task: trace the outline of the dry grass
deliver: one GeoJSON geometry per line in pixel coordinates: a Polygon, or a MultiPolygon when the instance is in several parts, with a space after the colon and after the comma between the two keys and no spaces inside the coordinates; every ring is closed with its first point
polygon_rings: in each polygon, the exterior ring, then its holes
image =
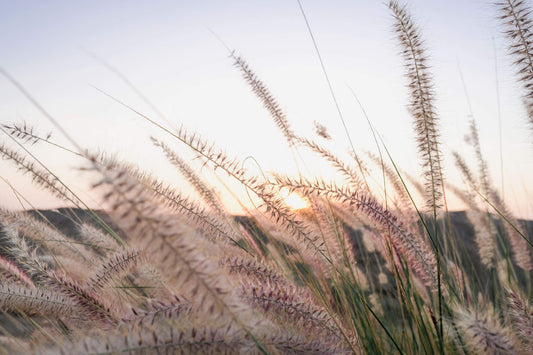
{"type": "MultiPolygon", "coordinates": [[[[31,156],[7,144],[0,145],[0,155],[32,178],[34,182],[74,207],[60,211],[66,222],[61,227],[52,221],[53,213],[34,211],[30,213],[0,210],[1,239],[0,262],[0,343],[5,353],[84,353],[321,354],[374,353],[429,354],[442,353],[486,354],[531,353],[533,328],[531,297],[531,244],[524,225],[514,217],[493,187],[481,149],[475,120],[471,121],[470,141],[477,160],[477,172],[456,152],[456,163],[466,182],[461,188],[445,183],[431,70],[421,32],[405,7],[392,0],[388,5],[404,65],[409,93],[408,100],[423,173],[413,184],[426,199],[425,205],[418,209],[405,182],[408,177],[389,159],[369,153],[366,163],[359,155],[347,162],[314,140],[299,136],[267,87],[241,57],[231,54],[234,63],[286,138],[290,151],[309,150],[336,169],[339,179],[330,182],[303,174],[294,177],[276,174],[257,176],[244,168],[243,162],[183,127],[174,132],[160,127],[165,138],[152,139],[189,185],[195,190],[196,198],[185,197],[179,186],[168,186],[139,167],[98,154],[79,150],[94,197],[107,207],[105,211],[93,211],[55,175],[31,156]],[[214,186],[204,181],[193,165],[171,148],[176,140],[195,153],[203,169],[210,169],[239,184],[258,205],[239,218],[228,213],[214,186]],[[384,201],[366,184],[371,165],[377,168],[392,189],[384,201]],[[468,203],[467,214],[448,213],[446,202],[447,190],[468,203]],[[293,210],[284,200],[283,190],[303,197],[307,207],[293,210]]],[[[523,88],[526,108],[531,117],[532,76],[529,10],[523,1],[495,2],[523,88]]],[[[49,135],[42,136],[27,125],[2,126],[2,131],[21,144],[55,144],[49,135]]],[[[315,121],[316,134],[321,138],[331,139],[326,126],[315,121]]]]}

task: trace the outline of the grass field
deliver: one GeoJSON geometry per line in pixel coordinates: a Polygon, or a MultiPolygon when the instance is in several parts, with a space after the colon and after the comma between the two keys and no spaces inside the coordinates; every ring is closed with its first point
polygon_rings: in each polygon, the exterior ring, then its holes
{"type": "MultiPolygon", "coordinates": [[[[406,100],[412,119],[422,174],[405,174],[375,131],[377,153],[358,152],[350,145],[350,161],[328,149],[328,126],[315,122],[315,137],[300,137],[268,88],[243,58],[231,52],[233,64],[281,131],[300,174],[258,172],[188,128],[169,129],[117,99],[113,99],[160,130],[161,135],[151,141],[179,172],[179,182],[172,186],[140,167],[100,152],[87,151],[74,142],[72,152],[86,162],[81,168],[94,199],[106,209],[94,209],[25,148],[29,145],[56,145],[52,137],[40,134],[29,125],[13,124],[0,126],[6,138],[0,146],[0,155],[68,207],[55,210],[14,211],[0,208],[0,343],[5,353],[252,354],[529,354],[533,352],[532,264],[532,223],[517,219],[492,182],[480,142],[476,121],[472,117],[467,138],[476,161],[467,161],[462,151],[453,154],[464,184],[458,185],[446,180],[429,52],[423,33],[404,6],[391,0],[388,6],[408,89],[406,100]],[[307,167],[319,161],[332,167],[337,176],[330,181],[306,173],[307,167]],[[243,214],[232,214],[220,197],[221,190],[233,195],[243,214]],[[447,199],[460,198],[468,210],[460,212],[449,211],[447,199]],[[186,159],[173,147],[178,144],[189,149],[195,160],[186,159]],[[209,173],[220,178],[216,183],[203,177],[209,173]],[[308,161],[304,154],[314,154],[316,160],[308,161]],[[184,194],[183,185],[195,194],[184,194]]],[[[493,3],[514,64],[525,110],[524,131],[533,123],[533,31],[529,7],[525,1],[510,0],[493,3]]],[[[3,72],[28,98],[32,98],[15,79],[3,72]]],[[[57,124],[36,101],[34,105],[57,124]]]]}

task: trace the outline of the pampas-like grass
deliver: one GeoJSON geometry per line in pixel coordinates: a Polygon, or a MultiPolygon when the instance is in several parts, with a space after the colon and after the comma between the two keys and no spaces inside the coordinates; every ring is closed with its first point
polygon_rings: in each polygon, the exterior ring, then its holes
{"type": "Polygon", "coordinates": [[[18,261],[28,275],[34,280],[40,280],[45,279],[49,276],[48,271],[52,268],[56,268],[60,266],[59,260],[70,261],[74,260],[74,264],[78,266],[81,264],[84,267],[76,267],[76,271],[82,275],[86,275],[87,268],[90,264],[89,257],[86,253],[87,249],[69,239],[54,227],[25,213],[11,212],[0,210],[0,221],[4,226],[5,237],[4,241],[3,250],[6,254],[18,261]],[[52,255],[42,255],[36,251],[40,248],[42,248],[52,255]]]}
{"type": "Polygon", "coordinates": [[[251,278],[256,282],[260,284],[267,283],[271,285],[288,285],[290,282],[283,276],[275,270],[254,260],[235,256],[231,257],[225,257],[221,260],[221,264],[227,267],[230,273],[236,273],[243,274],[251,278]]]}
{"type": "Polygon", "coordinates": [[[163,150],[168,160],[179,169],[179,170],[200,196],[218,215],[225,215],[225,212],[221,202],[213,189],[212,189],[204,182],[200,178],[185,161],[178,156],[168,145],[152,137],[152,142],[163,150]]]}
{"type": "Polygon", "coordinates": [[[252,90],[261,101],[274,120],[274,121],[283,134],[289,145],[292,146],[294,142],[295,135],[290,126],[288,119],[274,97],[263,82],[259,79],[243,58],[232,53],[231,56],[234,60],[234,64],[241,72],[245,80],[251,88],[252,90]]]}
{"type": "Polygon", "coordinates": [[[132,308],[130,315],[122,319],[123,323],[138,325],[149,324],[153,325],[159,318],[175,319],[184,314],[187,314],[191,312],[191,307],[190,302],[185,301],[174,295],[173,300],[169,301],[154,299],[148,299],[146,309],[138,309],[132,308]]]}
{"type": "Polygon", "coordinates": [[[498,212],[502,216],[501,220],[503,224],[505,232],[509,241],[513,255],[513,257],[518,266],[524,270],[533,270],[533,260],[530,251],[531,245],[526,238],[526,234],[519,222],[512,214],[505,203],[500,197],[498,193],[492,190],[491,199],[498,212]]]}
{"type": "Polygon", "coordinates": [[[472,310],[462,310],[457,325],[463,332],[466,339],[469,350],[477,354],[503,355],[518,354],[516,347],[512,338],[511,338],[509,329],[503,327],[492,312],[483,312],[472,310]]]}
{"type": "Polygon", "coordinates": [[[492,222],[487,213],[474,210],[467,211],[467,217],[474,229],[475,236],[475,240],[482,263],[489,268],[495,267],[498,253],[494,232],[491,227],[492,222]]]}
{"type": "Polygon", "coordinates": [[[489,173],[488,166],[482,154],[479,139],[479,134],[477,126],[475,119],[472,118],[470,122],[470,135],[468,136],[468,140],[473,146],[476,157],[478,164],[478,172],[481,190],[480,192],[486,196],[488,196],[492,188],[489,173]]]}
{"type": "Polygon", "coordinates": [[[34,283],[28,275],[16,265],[11,261],[0,255],[0,267],[16,278],[19,281],[34,289],[36,288],[34,283]]]}
{"type": "Polygon", "coordinates": [[[48,278],[45,282],[47,288],[53,290],[57,293],[61,294],[71,302],[73,306],[85,321],[93,321],[102,326],[111,326],[117,323],[117,317],[110,305],[96,293],[72,279],[66,273],[58,272],[50,272],[48,278]]]}
{"type": "Polygon", "coordinates": [[[454,157],[456,166],[462,175],[464,179],[469,186],[469,188],[475,191],[479,190],[478,189],[478,185],[475,178],[473,173],[464,159],[459,153],[454,151],[452,153],[454,157]]]}
{"type": "MultiPolygon", "coordinates": [[[[88,161],[84,173],[94,179],[92,192],[105,211],[59,210],[68,220],[67,225],[55,226],[41,212],[24,213],[0,210],[0,343],[14,353],[183,354],[381,354],[530,353],[533,333],[530,298],[531,252],[525,225],[512,216],[504,200],[493,188],[474,120],[468,135],[477,161],[477,170],[460,153],[455,153],[456,164],[464,179],[464,186],[446,184],[471,209],[465,214],[446,214],[446,224],[437,213],[444,197],[438,127],[431,73],[419,30],[404,6],[389,1],[407,73],[409,96],[424,179],[417,179],[402,171],[390,155],[390,165],[371,153],[368,158],[381,168],[384,198],[363,181],[373,176],[355,150],[351,152],[363,176],[336,154],[315,141],[295,135],[286,116],[272,94],[242,58],[231,55],[245,79],[274,120],[292,149],[306,148],[337,170],[339,179],[332,183],[300,173],[298,178],[267,172],[258,177],[243,167],[243,162],[181,126],[176,132],[166,129],[130,106],[124,105],[191,150],[203,169],[211,169],[225,188],[225,178],[243,187],[255,208],[248,208],[233,190],[229,191],[243,207],[243,216],[230,216],[213,186],[207,183],[162,137],[151,140],[179,171],[177,188],[139,167],[106,155],[72,152],[88,161]],[[293,191],[308,203],[303,208],[292,208],[284,193],[293,191]],[[415,193],[426,198],[433,216],[418,208],[415,193]],[[181,182],[192,186],[194,194],[185,196],[181,182]]],[[[64,150],[26,125],[4,125],[0,128],[26,155],[0,142],[0,157],[12,162],[39,185],[79,208],[86,205],[24,146],[43,141],[64,150]]],[[[511,41],[525,34],[529,24],[523,1],[508,1],[497,5],[519,21],[507,19],[509,27],[527,25],[511,41]]],[[[314,124],[320,138],[330,138],[324,126],[314,124]]],[[[300,154],[294,154],[295,164],[309,165],[300,154]]],[[[515,45],[513,55],[524,55],[524,50],[515,45]]]]}
{"type": "Polygon", "coordinates": [[[71,317],[75,311],[75,306],[69,299],[60,293],[47,291],[42,289],[37,289],[34,287],[29,288],[15,285],[3,284],[0,287],[0,308],[5,311],[14,310],[24,313],[31,316],[35,315],[57,317],[71,317]]]}
{"type": "MultiPolygon", "coordinates": [[[[121,353],[136,354],[187,354],[224,355],[248,354],[252,355],[261,354],[245,333],[237,331],[229,332],[225,330],[217,329],[205,324],[196,324],[190,327],[172,323],[164,326],[141,328],[135,331],[106,335],[92,336],[78,342],[65,344],[59,349],[54,349],[50,354],[59,352],[66,353],[117,354],[121,353]],[[102,341],[95,341],[98,337],[102,341]]],[[[318,341],[309,342],[301,336],[287,332],[283,333],[271,333],[260,340],[272,349],[272,353],[298,355],[316,355],[343,354],[338,348],[324,345],[318,341]]]]}
{"type": "Polygon", "coordinates": [[[337,341],[343,338],[335,324],[325,309],[318,307],[315,303],[308,295],[304,295],[293,287],[289,286],[274,287],[264,284],[262,286],[244,285],[242,289],[245,298],[249,299],[252,304],[262,308],[270,317],[281,318],[291,326],[299,330],[301,327],[308,328],[310,333],[315,334],[324,332],[335,337],[337,341]]]}
{"type": "Polygon", "coordinates": [[[233,296],[231,281],[224,276],[216,263],[203,256],[201,239],[196,239],[194,234],[179,227],[179,221],[160,213],[147,190],[135,179],[130,176],[128,170],[112,164],[104,167],[96,167],[101,173],[103,177],[94,187],[104,189],[104,197],[110,205],[112,215],[120,227],[130,235],[132,245],[146,253],[148,260],[158,266],[159,270],[166,273],[183,295],[194,301],[193,306],[207,317],[223,327],[242,329],[249,333],[256,326],[252,310],[233,296]]]}
{"type": "Polygon", "coordinates": [[[54,176],[49,172],[37,167],[34,162],[29,162],[27,158],[22,155],[18,152],[10,148],[4,144],[0,144],[0,156],[5,159],[12,161],[17,167],[21,173],[30,175],[34,183],[50,191],[54,195],[62,200],[76,204],[80,200],[69,190],[54,176]]]}
{"type": "Polygon", "coordinates": [[[420,236],[414,235],[404,228],[399,220],[390,211],[385,209],[373,198],[367,195],[352,191],[345,187],[341,187],[318,180],[311,182],[302,178],[298,179],[276,176],[276,182],[279,186],[288,188],[292,191],[297,191],[304,195],[316,195],[325,197],[332,200],[340,202],[355,212],[360,212],[364,214],[376,223],[380,229],[380,232],[386,235],[390,232],[390,240],[395,250],[408,262],[411,269],[423,280],[424,284],[434,290],[437,290],[437,271],[435,255],[433,251],[420,236]]]}
{"type": "MultiPolygon", "coordinates": [[[[54,226],[47,221],[43,221],[24,213],[3,213],[0,219],[4,224],[14,229],[12,233],[25,235],[26,239],[30,240],[37,245],[45,248],[51,252],[56,256],[62,256],[76,260],[79,263],[90,264],[89,257],[86,253],[87,249],[83,246],[70,239],[62,233],[54,226]]],[[[17,238],[21,236],[13,236],[12,240],[18,244],[17,238]]],[[[36,272],[43,268],[36,266],[36,272]]]]}
{"type": "Polygon", "coordinates": [[[113,160],[103,156],[95,156],[94,159],[98,164],[103,165],[115,166],[128,171],[130,175],[134,177],[155,195],[155,199],[161,204],[178,213],[195,224],[201,229],[205,231],[205,235],[211,236],[222,241],[230,240],[234,242],[239,238],[235,231],[228,223],[225,218],[216,218],[197,203],[186,197],[181,193],[170,186],[160,181],[150,174],[148,174],[129,164],[119,163],[113,160]]]}
{"type": "Polygon", "coordinates": [[[426,182],[425,187],[428,207],[432,209],[438,208],[441,204],[442,192],[442,181],[441,156],[439,144],[438,118],[435,107],[433,81],[429,69],[428,60],[420,33],[405,7],[399,5],[397,1],[392,0],[388,5],[392,12],[395,20],[394,29],[398,37],[401,52],[407,72],[408,86],[410,97],[409,110],[414,119],[414,123],[419,152],[421,156],[426,182]]]}
{"type": "Polygon", "coordinates": [[[308,148],[317,154],[324,159],[330,162],[334,168],[344,176],[346,183],[351,185],[355,189],[365,189],[368,187],[363,184],[359,175],[354,169],[344,162],[337,157],[337,155],[321,146],[317,143],[306,138],[296,137],[295,139],[297,143],[304,146],[308,148]]]}
{"type": "Polygon", "coordinates": [[[82,222],[78,227],[78,231],[81,238],[92,248],[103,254],[106,254],[114,251],[121,247],[120,246],[115,239],[101,229],[90,224],[82,222]]]}
{"type": "Polygon", "coordinates": [[[403,182],[396,171],[389,165],[384,162],[376,155],[368,151],[367,154],[374,163],[379,166],[388,180],[390,182],[398,200],[395,204],[400,213],[402,213],[406,218],[413,217],[415,213],[411,207],[412,203],[407,189],[403,182]]]}
{"type": "Polygon", "coordinates": [[[203,325],[188,327],[172,323],[164,326],[147,326],[123,332],[118,331],[110,334],[94,334],[79,341],[66,343],[58,349],[53,349],[47,353],[52,354],[60,352],[67,354],[118,354],[122,353],[135,354],[223,354],[238,354],[247,344],[252,353],[256,353],[243,332],[234,331],[229,332],[225,329],[219,329],[203,325]]]}
{"type": "Polygon", "coordinates": [[[190,133],[182,126],[177,133],[177,137],[194,151],[198,153],[209,162],[212,164],[214,169],[220,169],[224,171],[263,201],[262,209],[281,227],[285,229],[303,242],[308,249],[315,253],[324,253],[324,245],[319,241],[317,236],[311,235],[302,222],[284,202],[271,187],[270,184],[266,184],[255,177],[248,177],[247,172],[237,158],[230,158],[213,144],[208,143],[197,135],[190,133]]]}
{"type": "Polygon", "coordinates": [[[520,340],[522,341],[520,350],[524,353],[529,353],[533,352],[533,308],[530,302],[521,295],[519,291],[508,290],[508,300],[510,317],[512,326],[520,340]]]}
{"type": "Polygon", "coordinates": [[[137,267],[138,264],[142,262],[143,258],[142,253],[136,250],[125,250],[127,251],[116,254],[104,261],[102,265],[90,279],[86,281],[85,286],[95,292],[103,288],[114,280],[122,277],[128,274],[137,267]]]}
{"type": "MultiPolygon", "coordinates": [[[[312,212],[311,220],[314,225],[315,234],[321,235],[324,244],[327,250],[328,259],[338,268],[350,267],[355,266],[356,261],[352,245],[348,239],[340,219],[336,215],[330,205],[329,201],[315,197],[310,197],[310,209],[312,212]]],[[[327,269],[331,269],[329,266],[327,269]]]]}
{"type": "Polygon", "coordinates": [[[314,131],[318,136],[326,140],[331,140],[332,138],[328,131],[327,127],[315,120],[314,122],[313,120],[314,131]]]}
{"type": "Polygon", "coordinates": [[[498,10],[498,16],[504,28],[504,33],[509,41],[509,52],[514,62],[519,83],[522,85],[524,92],[524,103],[526,107],[530,122],[533,123],[533,27],[531,17],[531,9],[524,0],[502,0],[500,1],[494,1],[495,5],[498,10]]]}

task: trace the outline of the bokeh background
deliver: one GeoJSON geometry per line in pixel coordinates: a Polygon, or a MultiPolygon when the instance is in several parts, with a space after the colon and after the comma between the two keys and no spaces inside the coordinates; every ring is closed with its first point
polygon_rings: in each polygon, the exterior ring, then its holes
{"type": "MultiPolygon", "coordinates": [[[[297,133],[314,138],[313,120],[328,126],[333,141],[323,143],[347,160],[349,145],[297,1],[276,0],[268,1],[2,1],[0,5],[0,66],[18,80],[80,146],[115,153],[123,159],[137,163],[170,183],[182,185],[181,178],[150,142],[151,135],[166,139],[188,160],[194,159],[187,149],[99,91],[103,91],[171,128],[183,125],[242,159],[252,171],[272,171],[295,173],[297,168],[285,142],[266,111],[246,85],[221,41],[244,58],[275,95],[297,133]],[[135,93],[129,85],[98,59],[95,55],[119,71],[157,107],[163,118],[135,93]]],[[[506,48],[493,8],[488,1],[436,1],[412,0],[407,3],[422,31],[433,69],[447,180],[459,185],[463,184],[451,157],[451,150],[459,151],[475,168],[472,150],[464,141],[471,113],[477,119],[482,146],[493,180],[518,217],[533,218],[533,210],[527,185],[532,177],[532,132],[529,127],[506,48]]],[[[421,174],[411,120],[406,108],[407,98],[402,63],[391,26],[392,20],[386,5],[379,1],[302,1],[356,150],[377,152],[375,142],[361,109],[354,98],[355,93],[398,166],[417,177],[421,174]]],[[[0,78],[0,124],[26,123],[44,135],[52,131],[52,140],[69,148],[73,145],[5,78],[0,78]]],[[[31,185],[30,178],[22,176],[10,162],[0,161],[0,205],[10,208],[54,208],[64,204],[31,185]],[[32,202],[21,202],[6,181],[32,202]]],[[[28,148],[93,207],[99,207],[87,191],[88,181],[78,169],[84,163],[70,154],[41,143],[28,148]]],[[[307,173],[331,177],[332,173],[305,155],[307,173]]],[[[462,209],[462,205],[450,197],[450,209],[462,209]]],[[[7,136],[1,135],[0,140],[16,147],[7,136]]]]}

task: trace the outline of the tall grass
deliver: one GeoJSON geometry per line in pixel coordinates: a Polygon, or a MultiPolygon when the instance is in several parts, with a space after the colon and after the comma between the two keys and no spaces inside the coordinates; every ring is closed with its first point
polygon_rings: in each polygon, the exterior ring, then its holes
{"type": "MultiPolygon", "coordinates": [[[[30,144],[56,144],[49,135],[41,135],[28,125],[5,125],[0,128],[12,141],[0,145],[1,156],[71,207],[55,211],[12,211],[0,209],[1,238],[0,261],[0,343],[5,353],[141,353],[344,354],[351,353],[390,354],[483,354],[532,353],[533,309],[531,302],[531,243],[524,224],[515,218],[491,182],[474,119],[468,137],[478,163],[470,166],[459,152],[453,155],[466,184],[458,187],[445,180],[439,136],[438,111],[434,102],[435,90],[423,34],[406,8],[394,0],[387,4],[405,68],[408,107],[412,116],[422,174],[418,179],[401,172],[383,145],[381,155],[361,154],[346,162],[313,138],[299,136],[269,89],[243,58],[232,53],[231,59],[284,136],[298,166],[306,166],[300,151],[308,150],[337,170],[339,178],[333,181],[307,176],[303,170],[296,177],[278,173],[257,175],[246,169],[242,161],[184,127],[172,131],[121,102],[123,106],[161,129],[161,135],[151,139],[181,176],[180,183],[172,187],[135,165],[79,148],[75,153],[85,159],[83,169],[95,198],[107,207],[103,210],[90,210],[85,202],[24,147],[30,144]],[[243,216],[230,215],[214,187],[172,147],[177,142],[191,150],[203,167],[226,176],[220,180],[239,184],[255,204],[253,208],[243,203],[243,216]],[[382,198],[365,182],[372,166],[378,167],[391,190],[382,198]],[[446,192],[466,201],[467,213],[450,213],[446,203],[446,192]],[[286,195],[298,196],[303,208],[290,207],[286,195]],[[196,197],[188,197],[179,188],[188,182],[196,197]],[[424,206],[417,205],[413,196],[418,192],[427,198],[424,206]]],[[[523,1],[495,2],[523,88],[526,111],[531,114],[531,25],[528,8],[523,1]]],[[[318,138],[330,139],[326,125],[315,122],[318,138]]]]}

